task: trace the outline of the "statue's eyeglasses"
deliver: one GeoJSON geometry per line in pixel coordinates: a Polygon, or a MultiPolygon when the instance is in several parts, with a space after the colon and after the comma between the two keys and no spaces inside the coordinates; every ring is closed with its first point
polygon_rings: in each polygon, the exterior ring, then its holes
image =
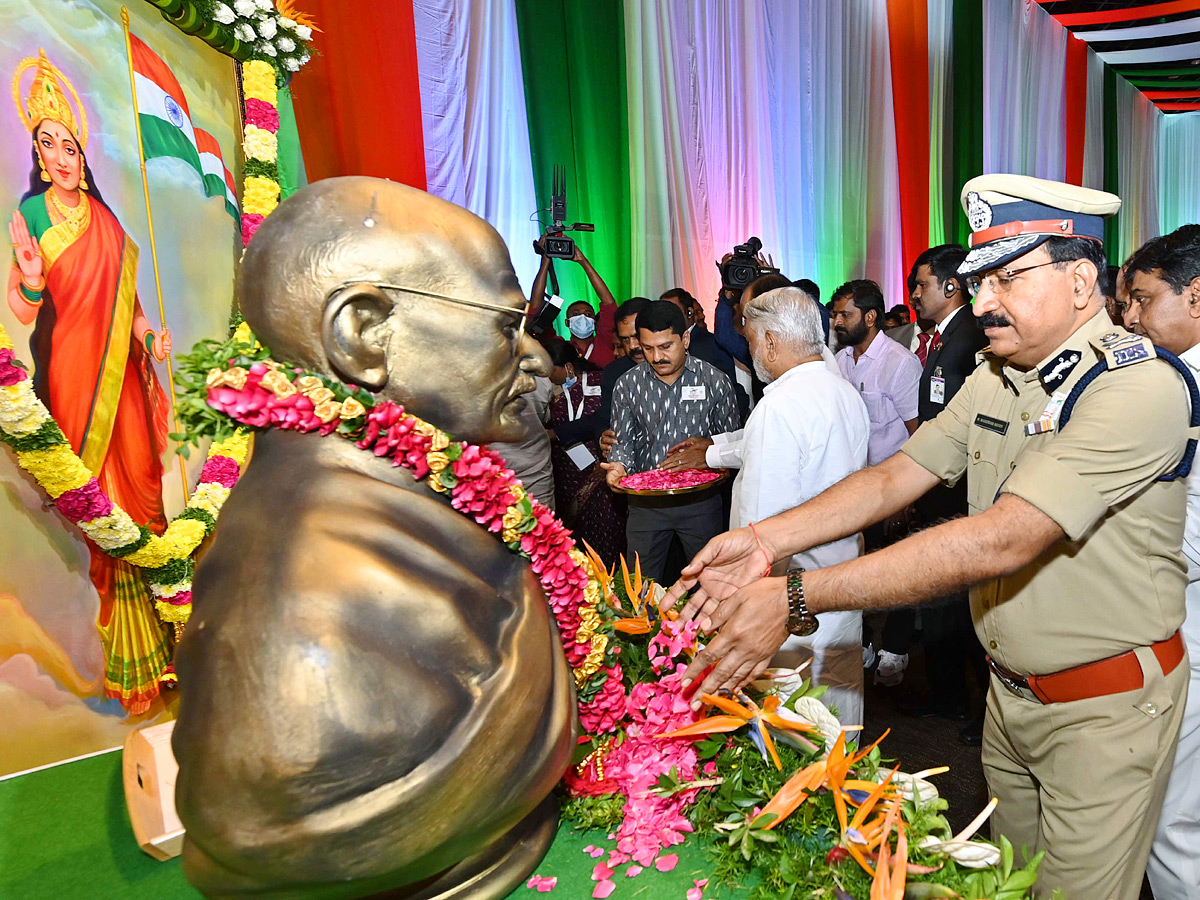
{"type": "Polygon", "coordinates": [[[518,321],[517,331],[514,337],[514,345],[519,345],[525,333],[528,307],[528,302],[520,308],[455,297],[439,293],[397,284],[363,281],[359,280],[344,283],[331,290],[329,296],[359,284],[367,284],[382,289],[393,290],[446,301],[455,304],[498,312],[517,317],[518,321]]]}

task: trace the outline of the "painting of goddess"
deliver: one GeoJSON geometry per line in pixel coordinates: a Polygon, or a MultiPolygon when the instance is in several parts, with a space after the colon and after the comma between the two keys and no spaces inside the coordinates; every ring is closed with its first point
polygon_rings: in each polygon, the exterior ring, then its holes
{"type": "MultiPolygon", "coordinates": [[[[87,163],[88,117],[73,86],[42,52],[18,65],[12,85],[17,112],[32,138],[29,185],[8,225],[13,253],[6,300],[18,321],[34,328],[30,343],[36,393],[51,412],[73,448],[113,502],[156,534],[165,528],[161,481],[167,442],[169,405],[151,360],[162,361],[171,350],[170,331],[154,329],[144,313],[135,289],[139,250],[105,202],[87,163]],[[28,71],[34,75],[27,91],[21,89],[28,71]]],[[[159,677],[169,660],[168,636],[154,612],[151,596],[137,569],[91,545],[90,576],[101,598],[97,624],[106,663],[104,694],[117,699],[132,715],[145,712],[159,692],[159,677]]]]}

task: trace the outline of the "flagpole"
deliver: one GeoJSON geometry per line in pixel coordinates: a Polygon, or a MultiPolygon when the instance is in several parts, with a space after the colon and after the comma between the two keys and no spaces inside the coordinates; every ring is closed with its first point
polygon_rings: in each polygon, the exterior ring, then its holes
{"type": "MultiPolygon", "coordinates": [[[[138,149],[138,155],[142,179],[149,232],[153,268],[160,319],[160,330],[166,330],[165,314],[152,216],[150,197],[138,107],[136,83],[133,64],[128,9],[122,5],[121,12],[126,47],[138,149]]],[[[181,431],[177,416],[177,409],[171,353],[167,352],[165,360],[168,371],[168,384],[176,430],[181,431]]],[[[183,501],[186,506],[189,498],[188,480],[183,457],[177,453],[183,491],[183,501]]]]}

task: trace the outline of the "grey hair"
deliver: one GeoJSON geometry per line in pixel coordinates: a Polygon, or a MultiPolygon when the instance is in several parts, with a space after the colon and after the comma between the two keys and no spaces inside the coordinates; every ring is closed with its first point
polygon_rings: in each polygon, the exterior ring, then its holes
{"type": "Polygon", "coordinates": [[[768,330],[775,334],[783,344],[799,356],[819,356],[824,342],[823,329],[816,301],[800,288],[789,286],[774,289],[751,300],[743,306],[743,313],[748,327],[753,327],[760,336],[768,330]]]}

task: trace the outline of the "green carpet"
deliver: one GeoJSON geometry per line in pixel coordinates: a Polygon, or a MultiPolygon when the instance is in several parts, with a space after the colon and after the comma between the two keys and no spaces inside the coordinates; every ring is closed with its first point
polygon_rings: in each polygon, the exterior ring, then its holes
{"type": "MultiPolygon", "coordinates": [[[[178,859],[160,863],[142,852],[135,843],[127,813],[121,780],[121,753],[114,752],[65,764],[0,782],[0,900],[201,900],[183,877],[178,859]]],[[[590,897],[595,886],[590,876],[596,861],[582,851],[589,844],[613,846],[603,833],[576,833],[564,824],[551,850],[535,874],[558,877],[558,885],[545,895],[521,886],[511,897],[525,900],[544,895],[552,900],[576,900],[590,897]]],[[[650,869],[633,878],[623,876],[624,866],[615,874],[614,900],[683,900],[694,879],[707,878],[706,854],[693,841],[677,849],[679,864],[669,874],[650,869]]],[[[711,900],[733,895],[707,887],[703,895],[711,900]]]]}

